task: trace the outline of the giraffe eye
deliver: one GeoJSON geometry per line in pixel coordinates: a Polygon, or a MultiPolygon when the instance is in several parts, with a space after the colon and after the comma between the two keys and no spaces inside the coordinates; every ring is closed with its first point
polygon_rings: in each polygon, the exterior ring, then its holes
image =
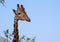
{"type": "Polygon", "coordinates": [[[21,13],[18,13],[19,16],[21,13]]]}

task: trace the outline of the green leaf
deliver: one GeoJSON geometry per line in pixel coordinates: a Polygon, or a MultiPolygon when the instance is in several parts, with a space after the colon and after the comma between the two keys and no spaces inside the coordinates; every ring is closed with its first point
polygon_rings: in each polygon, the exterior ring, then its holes
{"type": "Polygon", "coordinates": [[[22,39],[26,39],[25,38],[24,34],[22,38],[21,36],[22,39]]]}
{"type": "Polygon", "coordinates": [[[13,30],[12,35],[14,35],[14,31],[13,30]]]}
{"type": "Polygon", "coordinates": [[[7,37],[8,39],[8,35],[4,35],[7,37]]]}
{"type": "Polygon", "coordinates": [[[3,6],[5,2],[5,0],[0,0],[0,2],[3,6]]]}
{"type": "Polygon", "coordinates": [[[27,42],[28,41],[32,38],[27,38],[27,42]]]}
{"type": "Polygon", "coordinates": [[[31,41],[31,42],[35,42],[35,36],[31,41]]]}
{"type": "Polygon", "coordinates": [[[5,36],[8,38],[9,30],[10,29],[8,29],[4,31],[5,36]]]}
{"type": "Polygon", "coordinates": [[[9,33],[9,29],[8,30],[7,28],[6,33],[9,33]]]}

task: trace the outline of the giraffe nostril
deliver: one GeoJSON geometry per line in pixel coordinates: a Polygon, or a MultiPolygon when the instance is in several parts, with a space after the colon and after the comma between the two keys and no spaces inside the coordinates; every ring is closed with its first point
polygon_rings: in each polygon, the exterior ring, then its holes
{"type": "Polygon", "coordinates": [[[30,18],[29,21],[30,22],[31,22],[30,18]]]}
{"type": "Polygon", "coordinates": [[[30,18],[29,20],[26,21],[31,22],[30,18]]]}

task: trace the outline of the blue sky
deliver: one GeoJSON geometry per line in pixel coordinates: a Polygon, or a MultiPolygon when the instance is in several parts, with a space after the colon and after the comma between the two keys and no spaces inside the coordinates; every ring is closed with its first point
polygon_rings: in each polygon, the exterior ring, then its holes
{"type": "Polygon", "coordinates": [[[5,2],[6,7],[2,7],[4,6],[1,4],[0,5],[0,35],[3,37],[5,37],[3,31],[7,29],[11,30],[10,31],[10,34],[13,30],[14,16],[15,16],[12,10],[12,9],[16,9],[16,5],[17,3],[22,4],[23,4],[26,10],[27,14],[31,19],[31,22],[30,23],[25,21],[20,21],[18,22],[19,26],[19,34],[20,36],[25,35],[28,37],[29,37],[33,38],[35,35],[36,39],[36,42],[60,42],[60,0],[6,0],[6,4],[5,2]]]}

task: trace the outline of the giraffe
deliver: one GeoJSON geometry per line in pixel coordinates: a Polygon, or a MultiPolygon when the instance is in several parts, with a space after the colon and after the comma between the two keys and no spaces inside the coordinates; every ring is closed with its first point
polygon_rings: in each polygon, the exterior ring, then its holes
{"type": "Polygon", "coordinates": [[[14,34],[13,41],[11,42],[19,42],[19,35],[18,32],[19,34],[18,29],[18,20],[30,22],[31,21],[29,17],[27,15],[25,11],[25,7],[24,9],[23,5],[21,5],[17,4],[17,10],[13,9],[14,14],[15,12],[14,23],[14,34]]]}

